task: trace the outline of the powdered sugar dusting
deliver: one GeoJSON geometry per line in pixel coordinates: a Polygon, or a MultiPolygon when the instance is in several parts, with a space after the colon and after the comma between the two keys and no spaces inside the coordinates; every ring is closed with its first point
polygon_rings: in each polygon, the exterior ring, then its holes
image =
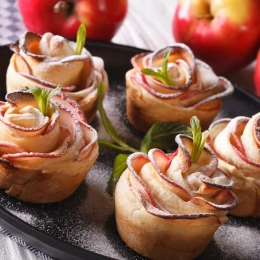
{"type": "Polygon", "coordinates": [[[249,260],[256,260],[260,259],[260,224],[256,222],[260,220],[249,218],[242,219],[236,218],[232,218],[230,222],[225,225],[220,227],[214,236],[214,240],[219,249],[223,254],[226,258],[224,259],[249,260]],[[255,225],[251,224],[254,223],[259,227],[257,229],[255,225]]]}

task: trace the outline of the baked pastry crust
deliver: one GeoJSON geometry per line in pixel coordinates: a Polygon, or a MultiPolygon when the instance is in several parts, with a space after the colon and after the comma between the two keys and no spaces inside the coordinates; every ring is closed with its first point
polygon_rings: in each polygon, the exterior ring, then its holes
{"type": "Polygon", "coordinates": [[[126,85],[127,117],[133,126],[142,132],[146,132],[155,122],[177,122],[189,125],[191,116],[197,116],[201,123],[203,129],[207,129],[209,125],[220,110],[222,106],[222,99],[227,96],[233,93],[233,85],[225,78],[216,76],[212,69],[205,63],[195,58],[191,50],[185,44],[177,44],[149,53],[142,53],[135,56],[130,60],[134,68],[126,72],[126,85]],[[167,51],[171,51],[168,62],[168,73],[173,82],[172,86],[164,84],[152,76],[144,75],[141,70],[145,68],[149,68],[155,70],[161,69],[164,55],[167,51]]]}
{"type": "Polygon", "coordinates": [[[199,162],[195,164],[191,163],[190,153],[193,141],[187,136],[180,135],[175,139],[180,146],[175,154],[166,154],[157,148],[149,151],[148,155],[138,152],[129,156],[127,163],[128,167],[121,176],[116,186],[115,195],[115,207],[117,228],[121,237],[130,248],[150,259],[183,259],[187,260],[196,258],[209,243],[218,227],[227,221],[227,211],[236,207],[237,201],[236,197],[230,190],[232,186],[232,180],[224,173],[217,168],[217,158],[210,150],[205,148],[199,162]]]}
{"type": "Polygon", "coordinates": [[[14,53],[11,58],[6,77],[7,89],[8,93],[22,89],[26,86],[38,86],[46,88],[53,89],[60,85],[62,86],[62,91],[78,102],[86,117],[89,123],[93,120],[97,110],[97,89],[98,85],[102,80],[104,83],[105,91],[107,91],[109,83],[107,74],[104,68],[104,62],[102,58],[92,56],[86,48],[83,48],[81,55],[75,55],[76,43],[68,40],[60,36],[47,33],[41,36],[31,32],[25,32],[18,41],[10,46],[11,49],[14,53]]]}
{"type": "Polygon", "coordinates": [[[213,150],[217,155],[219,159],[219,167],[228,174],[234,183],[233,191],[237,196],[239,200],[238,207],[230,212],[230,214],[243,217],[253,216],[260,218],[260,158],[259,154],[260,140],[259,136],[260,116],[260,112],[251,117],[239,116],[232,119],[228,118],[219,120],[213,123],[208,130],[212,131],[208,139],[208,143],[213,150]]]}
{"type": "Polygon", "coordinates": [[[5,190],[6,194],[14,197],[22,201],[34,203],[48,203],[57,202],[63,200],[72,194],[79,186],[98,157],[97,132],[90,126],[86,122],[84,114],[76,102],[65,94],[61,93],[51,98],[52,107],[50,116],[45,116],[39,111],[37,102],[31,93],[22,90],[6,94],[7,102],[0,102],[0,189],[5,190]]]}

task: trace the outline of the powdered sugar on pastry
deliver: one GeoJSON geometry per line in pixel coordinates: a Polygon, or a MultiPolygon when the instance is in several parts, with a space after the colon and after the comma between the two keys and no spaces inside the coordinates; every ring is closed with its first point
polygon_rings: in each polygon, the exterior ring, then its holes
{"type": "Polygon", "coordinates": [[[223,172],[217,168],[217,158],[211,150],[204,148],[201,157],[197,163],[192,163],[190,153],[192,146],[192,140],[188,136],[180,135],[175,138],[179,146],[177,151],[173,154],[166,154],[158,149],[152,149],[146,154],[139,152],[131,154],[127,160],[127,168],[121,176],[116,186],[115,195],[116,223],[120,235],[129,247],[149,259],[165,259],[186,260],[193,259],[201,253],[212,238],[217,228],[228,220],[226,213],[237,206],[237,198],[230,190],[233,184],[232,180],[223,172]]]}
{"type": "Polygon", "coordinates": [[[230,213],[239,216],[251,216],[260,217],[260,177],[259,173],[260,169],[260,144],[259,140],[260,112],[251,118],[242,116],[239,116],[232,119],[221,119],[215,122],[210,126],[210,130],[214,129],[209,136],[208,143],[217,155],[219,158],[219,167],[229,175],[234,182],[233,192],[239,197],[239,204],[237,208],[230,213]]]}
{"type": "Polygon", "coordinates": [[[220,110],[222,105],[222,99],[233,93],[233,86],[228,80],[222,77],[218,77],[210,67],[205,63],[195,58],[189,47],[183,44],[177,43],[149,53],[141,53],[134,56],[131,60],[133,68],[126,73],[126,79],[127,117],[134,127],[142,132],[146,132],[155,122],[177,122],[189,125],[189,121],[192,116],[197,116],[201,122],[202,127],[206,129],[220,110]],[[159,71],[164,71],[163,75],[167,75],[167,82],[160,77],[154,75],[159,71]],[[165,53],[169,53],[167,66],[165,60],[165,53]],[[151,70],[145,74],[144,70],[151,70]]]}

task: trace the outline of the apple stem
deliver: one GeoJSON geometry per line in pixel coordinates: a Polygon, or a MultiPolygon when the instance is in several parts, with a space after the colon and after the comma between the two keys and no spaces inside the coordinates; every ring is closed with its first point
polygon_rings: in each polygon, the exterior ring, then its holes
{"type": "Polygon", "coordinates": [[[65,15],[65,16],[69,16],[69,15],[73,9],[73,3],[64,1],[59,1],[54,5],[53,10],[56,13],[61,13],[65,15]]]}
{"type": "Polygon", "coordinates": [[[197,18],[200,19],[205,19],[212,20],[214,17],[210,14],[204,14],[202,15],[198,15],[197,18]]]}

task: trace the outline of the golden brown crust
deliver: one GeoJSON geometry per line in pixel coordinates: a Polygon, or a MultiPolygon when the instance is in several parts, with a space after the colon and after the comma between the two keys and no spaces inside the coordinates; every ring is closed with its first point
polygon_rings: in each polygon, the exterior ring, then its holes
{"type": "Polygon", "coordinates": [[[82,169],[76,169],[72,166],[66,165],[67,169],[64,172],[62,168],[58,169],[54,167],[48,171],[44,172],[41,170],[36,171],[28,169],[24,170],[18,169],[13,167],[9,172],[4,170],[1,163],[0,170],[0,187],[5,190],[5,193],[21,201],[33,203],[52,203],[61,201],[67,198],[75,192],[86,176],[90,168],[96,160],[98,151],[98,147],[96,143],[92,149],[93,156],[89,160],[88,165],[82,164],[82,169]]]}

